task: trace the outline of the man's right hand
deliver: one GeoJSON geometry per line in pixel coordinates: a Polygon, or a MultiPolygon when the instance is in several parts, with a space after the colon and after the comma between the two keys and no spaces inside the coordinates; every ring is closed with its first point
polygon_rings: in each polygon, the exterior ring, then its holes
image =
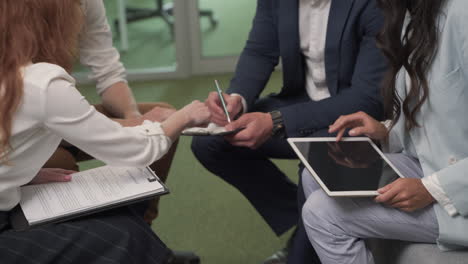
{"type": "MultiPolygon", "coordinates": [[[[222,104],[217,92],[211,92],[205,102],[207,106],[211,113],[211,122],[212,122],[220,126],[224,126],[228,124],[227,118],[223,109],[222,104]]],[[[243,110],[242,100],[241,96],[231,95],[223,93],[223,95],[229,115],[231,119],[239,115],[243,110]]]]}

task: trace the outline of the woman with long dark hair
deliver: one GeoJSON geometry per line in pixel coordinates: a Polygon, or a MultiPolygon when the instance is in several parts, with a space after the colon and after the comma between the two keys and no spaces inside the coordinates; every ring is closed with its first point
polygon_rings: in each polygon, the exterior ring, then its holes
{"type": "Polygon", "coordinates": [[[391,122],[384,124],[362,112],[340,117],[330,128],[330,132],[338,132],[338,141],[348,128],[351,136],[365,135],[386,144],[392,154],[392,160],[405,177],[379,189],[379,195],[373,200],[369,198],[331,198],[321,191],[308,172],[303,174],[304,190],[309,199],[303,209],[303,217],[309,238],[323,263],[374,263],[373,258],[363,239],[368,238],[384,238],[429,243],[437,243],[443,251],[468,246],[468,139],[468,123],[466,117],[468,110],[468,30],[466,26],[468,15],[468,0],[378,0],[386,21],[379,38],[379,45],[388,59],[389,69],[383,81],[383,91],[386,114],[391,122]]]}
{"type": "Polygon", "coordinates": [[[69,75],[75,58],[78,36],[81,30],[82,16],[79,0],[0,0],[0,7],[0,263],[143,263],[166,264],[171,253],[143,220],[144,207],[137,205],[123,207],[65,222],[41,226],[23,231],[13,231],[8,220],[9,213],[21,200],[20,186],[34,182],[41,182],[39,171],[63,139],[79,147],[91,155],[111,165],[145,167],[163,156],[184,128],[208,123],[210,116],[208,109],[203,103],[193,102],[173,114],[160,124],[150,114],[141,126],[124,127],[100,114],[83,97],[76,88],[73,78],[69,75]]]}

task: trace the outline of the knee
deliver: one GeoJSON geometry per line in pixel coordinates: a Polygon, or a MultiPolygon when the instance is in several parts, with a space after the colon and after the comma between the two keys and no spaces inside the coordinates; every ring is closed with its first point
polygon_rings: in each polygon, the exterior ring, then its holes
{"type": "Polygon", "coordinates": [[[79,167],[75,158],[67,149],[60,147],[58,147],[56,151],[54,153],[49,159],[43,166],[43,168],[60,168],[70,170],[79,171],[79,167]]]}
{"type": "Polygon", "coordinates": [[[312,233],[317,232],[322,233],[324,229],[338,236],[341,233],[339,228],[341,216],[346,213],[340,205],[339,202],[339,198],[329,197],[325,192],[321,190],[317,190],[311,194],[304,205],[302,209],[302,215],[303,221],[308,233],[312,233]]]}
{"type": "Polygon", "coordinates": [[[315,179],[305,167],[300,175],[300,179],[302,183],[302,187],[306,200],[308,196],[309,197],[310,194],[320,189],[321,188],[315,179]]]}
{"type": "Polygon", "coordinates": [[[222,149],[223,139],[218,139],[217,137],[205,136],[196,136],[192,138],[191,149],[197,159],[203,164],[210,161],[219,159],[220,155],[223,155],[224,151],[222,149]]]}

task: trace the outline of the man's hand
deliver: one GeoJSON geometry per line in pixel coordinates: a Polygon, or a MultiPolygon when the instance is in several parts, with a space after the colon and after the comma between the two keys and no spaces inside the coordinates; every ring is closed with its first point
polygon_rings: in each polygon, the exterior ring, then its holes
{"type": "Polygon", "coordinates": [[[387,205],[392,207],[397,208],[406,212],[412,212],[416,210],[421,209],[433,203],[435,200],[427,190],[422,183],[421,179],[405,178],[401,178],[379,189],[378,191],[380,194],[375,198],[376,202],[383,203],[387,205]]]}
{"type": "Polygon", "coordinates": [[[49,183],[54,182],[68,182],[72,180],[71,174],[76,173],[78,173],[76,171],[68,170],[57,168],[42,168],[31,182],[29,182],[30,185],[39,184],[49,183]]]}
{"type": "MultiPolygon", "coordinates": [[[[209,109],[211,113],[211,122],[221,126],[224,126],[228,124],[226,115],[223,109],[222,104],[217,92],[211,92],[205,102],[209,109]]],[[[233,119],[241,113],[243,109],[242,100],[241,96],[234,96],[227,94],[223,93],[223,97],[225,101],[227,110],[231,119],[233,119]]]]}
{"type": "Polygon", "coordinates": [[[226,136],[225,135],[225,139],[233,145],[238,146],[247,147],[252,149],[256,149],[271,137],[273,127],[273,123],[270,113],[265,113],[256,112],[252,113],[248,113],[243,115],[237,120],[225,126],[227,130],[233,130],[244,127],[246,128],[234,135],[226,136]]]}

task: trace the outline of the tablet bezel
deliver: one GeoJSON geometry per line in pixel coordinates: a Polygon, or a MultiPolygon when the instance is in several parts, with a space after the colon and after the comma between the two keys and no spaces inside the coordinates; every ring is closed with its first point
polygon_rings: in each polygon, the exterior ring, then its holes
{"type": "MultiPolygon", "coordinates": [[[[313,138],[288,138],[287,140],[291,147],[307,169],[319,184],[324,191],[330,196],[336,196],[347,197],[351,196],[356,197],[363,197],[376,196],[380,194],[376,191],[330,191],[320,178],[315,171],[311,166],[308,161],[294,143],[297,142],[336,142],[336,137],[315,137],[313,138]]],[[[340,140],[343,141],[355,141],[368,142],[387,163],[395,172],[400,178],[405,178],[400,172],[387,158],[375,144],[370,138],[364,137],[345,137],[340,140]]]]}

